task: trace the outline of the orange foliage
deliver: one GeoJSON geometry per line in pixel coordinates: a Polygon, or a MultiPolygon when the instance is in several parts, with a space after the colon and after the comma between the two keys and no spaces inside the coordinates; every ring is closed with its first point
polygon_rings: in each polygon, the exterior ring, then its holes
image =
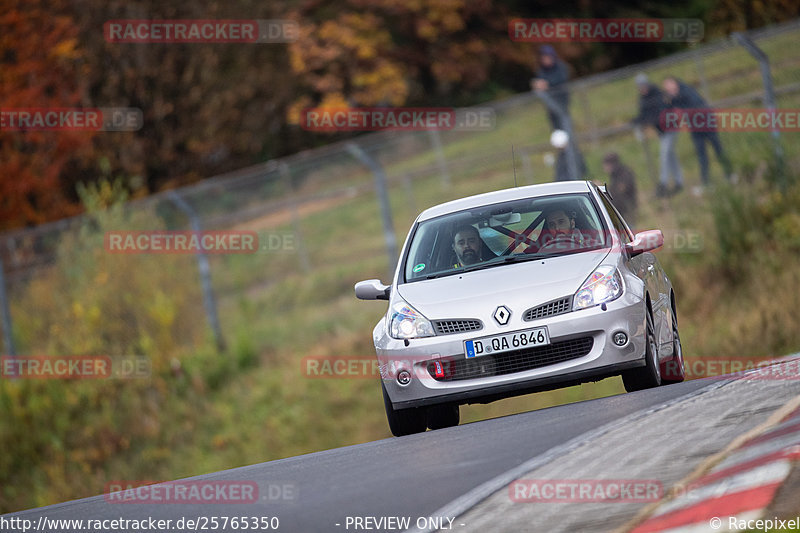
{"type": "Polygon", "coordinates": [[[352,0],[329,11],[316,3],[292,14],[301,26],[300,38],[289,46],[291,70],[303,81],[307,91],[298,95],[291,112],[311,99],[317,104],[331,97],[343,99],[353,106],[398,105],[421,102],[431,102],[431,97],[450,97],[456,94],[475,90],[487,82],[494,64],[493,57],[503,57],[519,64],[529,62],[520,47],[510,41],[505,33],[507,15],[503,8],[486,1],[446,0],[352,0]]]}
{"type": "MultiPolygon", "coordinates": [[[[81,55],[76,43],[77,28],[70,18],[58,15],[59,2],[48,3],[26,0],[1,0],[0,5],[0,108],[7,110],[27,108],[77,108],[84,103],[79,62],[81,55]]],[[[25,224],[35,224],[76,213],[79,209],[77,203],[66,195],[61,182],[62,174],[79,160],[91,156],[91,132],[71,131],[4,131],[0,130],[0,230],[25,224]]]]}

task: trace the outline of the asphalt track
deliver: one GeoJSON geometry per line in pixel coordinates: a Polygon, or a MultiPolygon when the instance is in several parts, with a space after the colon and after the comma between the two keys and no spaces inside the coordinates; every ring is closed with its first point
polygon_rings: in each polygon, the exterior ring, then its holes
{"type": "MultiPolygon", "coordinates": [[[[181,518],[196,520],[201,517],[279,517],[279,531],[305,532],[348,531],[396,531],[401,528],[394,522],[379,524],[365,518],[408,517],[411,526],[423,524],[427,516],[436,518],[436,511],[483,483],[581,435],[622,418],[697,391],[709,385],[709,380],[696,380],[643,391],[553,407],[400,438],[392,438],[243,467],[190,478],[194,480],[251,480],[259,485],[262,502],[246,504],[217,503],[213,504],[109,503],[102,495],[15,513],[3,518],[20,517],[38,523],[40,515],[49,519],[173,519],[172,527],[158,531],[220,531],[204,519],[194,528],[175,528],[175,522],[181,518]],[[289,492],[278,492],[277,487],[289,487],[289,492]]],[[[65,527],[43,531],[80,531],[76,528],[65,527]]],[[[456,518],[451,528],[456,532],[459,528],[456,518]]],[[[22,531],[17,528],[4,527],[3,531],[22,531]]],[[[226,531],[242,531],[241,526],[235,530],[229,526],[226,531]]],[[[446,528],[449,524],[446,519],[440,518],[446,528]]],[[[109,528],[101,531],[122,531],[109,528]]]]}

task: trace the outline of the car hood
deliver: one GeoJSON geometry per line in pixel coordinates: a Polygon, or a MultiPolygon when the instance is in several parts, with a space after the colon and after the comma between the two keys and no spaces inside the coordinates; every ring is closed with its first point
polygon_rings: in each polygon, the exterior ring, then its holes
{"type": "Polygon", "coordinates": [[[533,306],[574,294],[585,280],[608,256],[608,250],[594,251],[500,266],[433,279],[398,285],[397,291],[401,297],[429,319],[463,318],[486,318],[501,304],[510,308],[513,314],[520,313],[533,306]]]}

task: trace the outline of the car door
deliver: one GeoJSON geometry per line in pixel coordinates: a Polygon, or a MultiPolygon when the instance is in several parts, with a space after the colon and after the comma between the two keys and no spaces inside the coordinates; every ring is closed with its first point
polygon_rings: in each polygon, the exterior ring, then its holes
{"type": "MultiPolygon", "coordinates": [[[[664,271],[655,255],[651,252],[646,252],[639,255],[640,261],[638,268],[643,272],[640,276],[645,282],[648,291],[651,296],[651,302],[653,310],[654,327],[656,340],[663,355],[671,354],[672,344],[672,325],[669,295],[669,285],[664,271]]],[[[624,227],[628,235],[633,239],[633,234],[629,227],[614,206],[611,203],[612,221],[616,220],[618,224],[624,227]]]]}
{"type": "MultiPolygon", "coordinates": [[[[644,282],[646,291],[650,294],[653,313],[654,331],[657,342],[661,344],[661,337],[664,331],[663,292],[661,285],[661,279],[659,275],[660,267],[655,256],[650,252],[645,252],[627,259],[627,267],[644,282]]],[[[602,202],[609,215],[612,225],[617,232],[623,245],[630,243],[633,239],[633,234],[616,209],[607,194],[601,190],[599,191],[602,202]]]]}

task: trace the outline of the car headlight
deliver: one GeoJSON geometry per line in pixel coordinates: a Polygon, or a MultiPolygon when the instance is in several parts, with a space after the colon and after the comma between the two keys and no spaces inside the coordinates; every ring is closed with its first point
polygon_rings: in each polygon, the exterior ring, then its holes
{"type": "Polygon", "coordinates": [[[573,310],[583,309],[591,307],[615,300],[623,293],[623,287],[621,277],[616,268],[612,266],[601,266],[594,272],[589,277],[575,294],[573,306],[573,310]]]}
{"type": "Polygon", "coordinates": [[[434,336],[433,326],[430,321],[403,300],[399,300],[392,306],[389,323],[389,330],[391,337],[399,339],[408,339],[434,336]]]}

